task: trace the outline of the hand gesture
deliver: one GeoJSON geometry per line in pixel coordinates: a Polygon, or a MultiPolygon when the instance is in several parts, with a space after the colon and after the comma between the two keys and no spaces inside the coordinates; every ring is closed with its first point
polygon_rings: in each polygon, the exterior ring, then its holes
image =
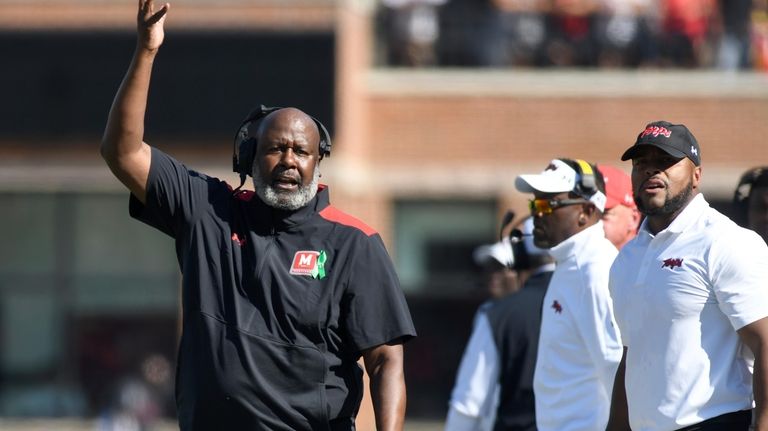
{"type": "Polygon", "coordinates": [[[156,51],[162,44],[164,37],[164,31],[163,26],[170,4],[166,3],[155,13],[153,0],[139,0],[138,5],[137,27],[138,37],[137,43],[139,47],[151,51],[156,51]]]}

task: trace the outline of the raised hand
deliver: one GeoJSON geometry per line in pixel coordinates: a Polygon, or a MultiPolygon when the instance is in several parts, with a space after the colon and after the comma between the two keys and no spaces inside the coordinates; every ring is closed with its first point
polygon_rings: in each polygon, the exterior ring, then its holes
{"type": "Polygon", "coordinates": [[[170,4],[166,3],[157,11],[155,11],[153,0],[139,0],[138,5],[137,28],[138,36],[137,43],[139,48],[145,49],[151,51],[156,51],[162,44],[164,37],[164,31],[163,26],[170,4]]]}

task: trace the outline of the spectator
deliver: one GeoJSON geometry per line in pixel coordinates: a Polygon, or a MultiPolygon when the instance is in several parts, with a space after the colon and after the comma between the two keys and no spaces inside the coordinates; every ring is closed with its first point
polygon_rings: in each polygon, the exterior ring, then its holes
{"type": "Polygon", "coordinates": [[[544,13],[547,7],[546,0],[491,0],[494,16],[491,22],[492,34],[490,42],[494,48],[491,54],[490,66],[534,66],[541,63],[544,43],[546,39],[546,17],[544,13]]]}
{"type": "Polygon", "coordinates": [[[655,4],[655,0],[602,0],[597,23],[597,38],[599,45],[598,67],[636,67],[652,64],[657,56],[655,42],[651,30],[652,10],[655,4]]]}
{"type": "Polygon", "coordinates": [[[724,70],[737,70],[750,68],[750,49],[752,0],[718,0],[719,14],[722,31],[719,42],[717,61],[717,67],[724,70]]]}
{"type": "Polygon", "coordinates": [[[414,66],[419,67],[435,65],[437,61],[435,49],[439,36],[438,8],[444,4],[447,0],[382,0],[381,16],[385,31],[387,58],[387,63],[394,66],[414,66]]]}
{"type": "Polygon", "coordinates": [[[712,18],[715,7],[714,0],[661,0],[661,8],[662,12],[661,21],[662,26],[661,45],[663,49],[663,61],[666,65],[691,68],[703,66],[707,63],[705,56],[712,18]]]}
{"type": "Polygon", "coordinates": [[[552,0],[548,20],[545,65],[561,67],[593,67],[597,65],[598,47],[595,23],[599,9],[599,4],[597,0],[552,0]]]}

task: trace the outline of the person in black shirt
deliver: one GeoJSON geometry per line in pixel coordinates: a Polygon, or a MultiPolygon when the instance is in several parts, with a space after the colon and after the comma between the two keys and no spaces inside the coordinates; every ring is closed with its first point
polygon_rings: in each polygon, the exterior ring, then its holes
{"type": "Polygon", "coordinates": [[[444,431],[466,431],[484,429],[496,431],[536,431],[536,425],[533,380],[542,315],[542,304],[555,266],[553,260],[546,251],[535,246],[533,242],[533,221],[529,216],[522,224],[522,239],[514,245],[510,251],[514,256],[507,264],[516,271],[523,282],[523,287],[519,291],[500,298],[478,313],[473,331],[464,353],[449,405],[449,409],[444,431]]]}
{"type": "Polygon", "coordinates": [[[353,430],[362,395],[362,371],[357,362],[362,357],[371,382],[371,395],[378,430],[402,430],[405,407],[402,343],[416,335],[398,279],[380,236],[374,230],[329,204],[329,188],[318,183],[320,159],[331,151],[327,132],[318,121],[296,108],[267,109],[243,126],[252,141],[252,161],[241,151],[239,161],[254,178],[255,192],[235,190],[221,180],[190,170],[175,159],[143,142],[145,112],[152,65],[164,37],[163,25],[170,4],[155,10],[151,0],[139,0],[138,39],[134,57],[113,104],[100,150],[113,173],[130,191],[130,215],[173,237],[183,278],[183,321],[177,368],[176,393],[180,430],[353,430]]]}

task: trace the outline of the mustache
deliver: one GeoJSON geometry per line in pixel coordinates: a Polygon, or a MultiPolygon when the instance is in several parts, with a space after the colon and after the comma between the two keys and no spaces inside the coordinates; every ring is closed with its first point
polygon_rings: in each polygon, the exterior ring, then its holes
{"type": "Polygon", "coordinates": [[[272,180],[287,180],[296,182],[300,184],[302,179],[300,174],[294,170],[284,169],[276,169],[270,176],[272,180]]]}
{"type": "Polygon", "coordinates": [[[637,190],[643,189],[650,181],[657,182],[663,183],[664,187],[668,187],[669,186],[669,182],[663,178],[657,177],[652,177],[645,179],[647,180],[642,181],[637,190]]]}

